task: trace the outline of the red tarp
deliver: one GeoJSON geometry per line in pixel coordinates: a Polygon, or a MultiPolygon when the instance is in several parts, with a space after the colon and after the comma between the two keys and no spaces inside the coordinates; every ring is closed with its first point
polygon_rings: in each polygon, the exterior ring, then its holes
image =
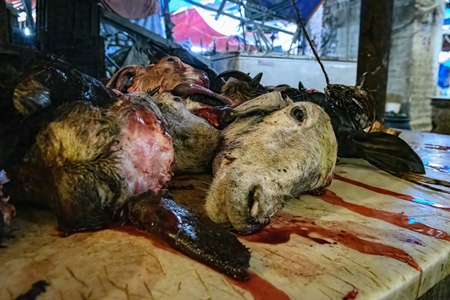
{"type": "Polygon", "coordinates": [[[185,41],[189,38],[193,45],[200,48],[200,41],[202,41],[203,48],[210,50],[213,48],[213,40],[216,39],[216,52],[225,52],[228,39],[228,51],[237,51],[239,42],[241,44],[240,49],[243,49],[243,43],[239,38],[226,36],[211,28],[194,7],[183,11],[176,14],[172,14],[171,19],[175,26],[172,30],[175,41],[179,43],[185,41]]]}

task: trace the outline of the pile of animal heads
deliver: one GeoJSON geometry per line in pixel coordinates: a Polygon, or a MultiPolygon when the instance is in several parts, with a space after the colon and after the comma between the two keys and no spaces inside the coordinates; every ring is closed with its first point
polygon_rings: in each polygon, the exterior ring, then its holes
{"type": "MultiPolygon", "coordinates": [[[[192,84],[199,81],[198,75],[202,71],[195,71],[177,59],[169,57],[155,65],[144,67],[127,67],[121,70],[113,77],[108,85],[121,89],[129,74],[128,70],[138,70],[128,91],[149,91],[162,84],[160,91],[153,99],[163,113],[168,131],[174,139],[175,154],[177,161],[176,174],[206,172],[211,165],[214,178],[208,193],[205,206],[207,214],[214,222],[229,226],[242,233],[251,233],[269,221],[270,217],[283,207],[288,200],[293,199],[304,193],[319,193],[330,185],[337,156],[337,142],[328,116],[320,106],[309,102],[295,103],[277,91],[269,93],[259,82],[260,77],[252,78],[245,74],[238,72],[224,73],[222,77],[239,77],[239,79],[229,83],[222,88],[222,95],[231,100],[232,105],[221,107],[229,110],[227,127],[220,131],[192,113],[205,104],[193,105],[193,100],[167,93],[172,87],[177,95],[192,88],[192,84]],[[170,72],[182,72],[186,72],[168,77],[170,72]],[[172,79],[168,85],[168,78],[172,79]],[[164,74],[161,69],[167,70],[164,74]]],[[[185,96],[195,94],[191,92],[181,95],[185,96]]],[[[198,92],[198,87],[194,86],[194,90],[198,92]]]]}

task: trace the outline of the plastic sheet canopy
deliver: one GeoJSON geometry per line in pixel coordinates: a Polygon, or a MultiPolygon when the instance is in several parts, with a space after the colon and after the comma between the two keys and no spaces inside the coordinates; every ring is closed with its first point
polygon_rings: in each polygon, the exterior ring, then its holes
{"type": "Polygon", "coordinates": [[[175,26],[172,30],[176,42],[180,43],[189,39],[193,46],[200,47],[201,43],[204,49],[211,50],[213,46],[213,41],[215,41],[216,49],[217,52],[233,51],[237,51],[239,47],[242,49],[244,44],[240,37],[235,35],[231,34],[233,28],[239,29],[239,22],[231,19],[226,22],[222,27],[220,32],[212,26],[215,21],[213,17],[208,18],[208,13],[196,7],[179,12],[176,14],[172,14],[171,19],[175,26]],[[226,24],[230,27],[227,31],[226,24]],[[203,11],[203,15],[199,13],[203,11]]]}

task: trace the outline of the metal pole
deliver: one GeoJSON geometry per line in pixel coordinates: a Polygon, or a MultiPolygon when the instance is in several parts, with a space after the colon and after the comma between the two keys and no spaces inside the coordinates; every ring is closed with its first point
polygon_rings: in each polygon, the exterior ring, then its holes
{"type": "Polygon", "coordinates": [[[9,43],[9,24],[7,15],[7,11],[6,4],[5,0],[0,0],[0,48],[5,48],[9,43]]]}
{"type": "Polygon", "coordinates": [[[375,0],[363,0],[361,4],[360,26],[357,75],[358,80],[365,72],[372,72],[378,68],[381,69],[373,75],[366,77],[364,87],[371,91],[372,95],[376,101],[376,119],[382,122],[384,115],[387,90],[388,70],[392,26],[393,4],[393,0],[387,0],[383,1],[375,0]]]}

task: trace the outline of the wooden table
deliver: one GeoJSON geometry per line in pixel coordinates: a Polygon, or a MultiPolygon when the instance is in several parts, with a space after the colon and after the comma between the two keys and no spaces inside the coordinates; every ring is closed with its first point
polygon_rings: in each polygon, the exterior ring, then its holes
{"type": "MultiPolygon", "coordinates": [[[[440,193],[399,179],[380,171],[361,160],[350,159],[341,161],[335,171],[337,175],[327,193],[320,197],[305,195],[287,205],[262,232],[240,239],[252,252],[250,281],[243,283],[233,281],[209,268],[170,249],[163,243],[147,234],[121,232],[115,230],[78,234],[60,239],[55,228],[56,221],[49,213],[42,211],[21,211],[14,225],[15,238],[5,241],[8,247],[0,250],[0,299],[11,299],[28,290],[34,282],[44,279],[50,283],[48,291],[37,299],[291,299],[349,299],[358,291],[357,299],[413,299],[423,294],[450,273],[450,194],[440,193]]],[[[409,132],[401,134],[426,161],[427,176],[450,180],[450,136],[409,132]]],[[[195,190],[176,191],[172,193],[177,201],[202,209],[203,196],[210,180],[210,176],[197,176],[193,178],[178,178],[173,185],[194,184],[195,190]]]]}

